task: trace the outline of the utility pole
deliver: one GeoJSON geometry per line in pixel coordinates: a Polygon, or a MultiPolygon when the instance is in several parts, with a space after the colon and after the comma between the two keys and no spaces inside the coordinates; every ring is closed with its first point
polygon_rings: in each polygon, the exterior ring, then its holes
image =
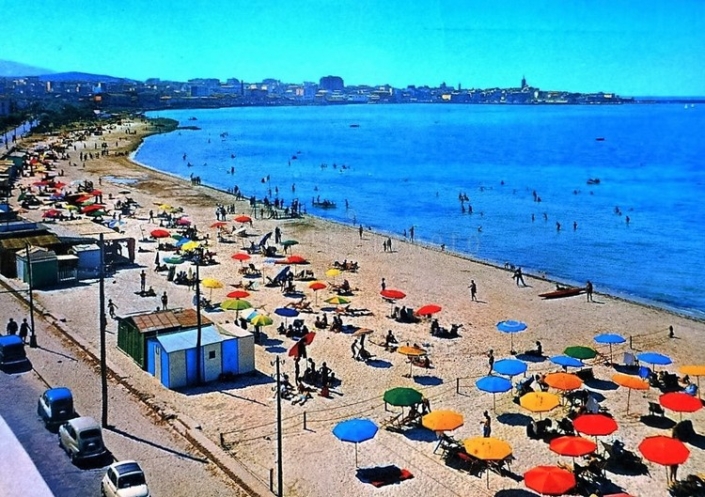
{"type": "Polygon", "coordinates": [[[200,287],[200,273],[199,269],[203,254],[202,250],[200,250],[196,263],[196,310],[197,314],[196,318],[197,322],[197,338],[196,349],[197,383],[199,386],[202,382],[201,380],[202,358],[202,333],[201,310],[200,287]]]}
{"type": "Polygon", "coordinates": [[[278,355],[276,358],[276,382],[277,396],[276,394],[277,402],[277,497],[283,497],[283,466],[282,443],[282,420],[281,397],[281,387],[280,364],[280,359],[278,355]]]}
{"type": "Polygon", "coordinates": [[[28,243],[26,246],[26,258],[27,264],[28,282],[29,294],[30,316],[30,328],[31,332],[29,340],[29,348],[37,348],[38,346],[35,331],[34,306],[33,299],[33,288],[32,269],[32,265],[30,257],[30,248],[28,243]]]}
{"type": "Polygon", "coordinates": [[[102,411],[101,424],[103,428],[108,428],[108,392],[107,377],[106,354],[106,327],[107,323],[105,313],[105,293],[104,286],[105,270],[104,247],[104,236],[101,232],[99,236],[100,256],[99,302],[100,350],[101,383],[102,405],[102,411]]]}

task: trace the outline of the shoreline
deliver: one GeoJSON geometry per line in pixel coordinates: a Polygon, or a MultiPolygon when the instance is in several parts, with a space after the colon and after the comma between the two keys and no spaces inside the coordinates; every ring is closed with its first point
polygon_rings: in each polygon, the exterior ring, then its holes
{"type": "MultiPolygon", "coordinates": [[[[616,299],[655,310],[663,311],[678,317],[683,317],[701,323],[705,323],[705,316],[700,316],[704,311],[693,309],[689,310],[670,307],[660,302],[610,291],[594,292],[595,294],[616,299]]],[[[476,264],[480,264],[503,271],[507,271],[500,262],[476,258],[466,253],[446,250],[442,250],[436,245],[429,242],[420,241],[411,244],[424,247],[429,250],[454,256],[476,264]]],[[[165,172],[157,168],[141,162],[135,158],[147,137],[163,132],[154,132],[142,136],[137,146],[128,154],[127,159],[136,167],[185,182],[189,182],[189,178],[173,173],[165,172]]],[[[529,268],[529,271],[524,271],[524,275],[554,284],[581,286],[578,282],[567,278],[563,278],[559,275],[552,275],[548,276],[535,268],[529,268]]],[[[305,216],[313,218],[325,223],[329,223],[347,228],[353,232],[358,229],[351,224],[318,216],[307,212],[305,216]]],[[[411,243],[396,233],[382,230],[375,231],[366,229],[365,231],[381,236],[389,237],[397,243],[411,243]]],[[[229,192],[207,184],[203,183],[197,187],[205,188],[218,194],[232,197],[232,202],[237,202],[234,195],[229,192]]],[[[148,121],[154,118],[147,118],[148,121]]],[[[174,132],[175,129],[167,132],[174,132]]]]}

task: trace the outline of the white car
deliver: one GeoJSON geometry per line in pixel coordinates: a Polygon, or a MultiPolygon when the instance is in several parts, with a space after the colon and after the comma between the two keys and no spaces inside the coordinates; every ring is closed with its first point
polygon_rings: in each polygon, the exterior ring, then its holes
{"type": "Polygon", "coordinates": [[[85,459],[100,458],[106,455],[107,451],[103,443],[101,426],[92,418],[88,417],[79,417],[70,420],[59,427],[58,438],[59,446],[65,450],[70,457],[73,463],[85,459]]]}
{"type": "Polygon", "coordinates": [[[101,484],[101,495],[104,497],[149,497],[150,493],[146,481],[144,473],[138,463],[134,461],[120,461],[109,466],[101,484]]]}

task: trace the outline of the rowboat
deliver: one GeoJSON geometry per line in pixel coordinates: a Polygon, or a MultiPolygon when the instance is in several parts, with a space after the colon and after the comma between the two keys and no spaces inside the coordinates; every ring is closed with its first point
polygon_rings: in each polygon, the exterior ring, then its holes
{"type": "Polygon", "coordinates": [[[546,299],[552,299],[561,298],[579,295],[585,291],[585,288],[575,287],[570,287],[568,288],[564,288],[558,289],[554,291],[541,294],[538,296],[546,299]]]}

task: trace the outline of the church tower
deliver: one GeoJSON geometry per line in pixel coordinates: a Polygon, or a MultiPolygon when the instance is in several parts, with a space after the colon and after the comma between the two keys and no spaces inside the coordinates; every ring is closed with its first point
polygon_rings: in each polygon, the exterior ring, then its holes
{"type": "Polygon", "coordinates": [[[527,82],[525,76],[523,76],[521,82],[521,89],[523,89],[527,88],[527,82]]]}

